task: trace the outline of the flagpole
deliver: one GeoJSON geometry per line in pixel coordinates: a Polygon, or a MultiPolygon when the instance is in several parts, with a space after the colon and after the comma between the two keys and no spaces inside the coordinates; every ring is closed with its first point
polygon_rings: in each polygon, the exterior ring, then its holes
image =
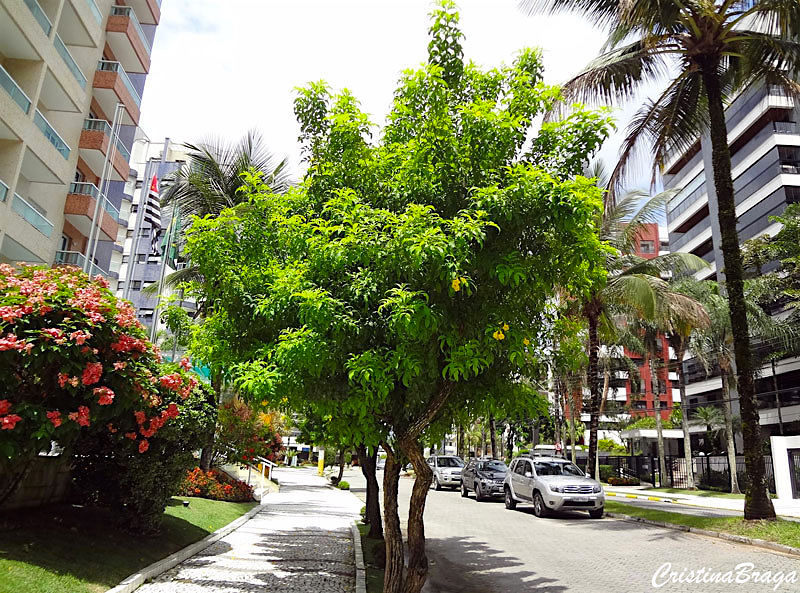
{"type": "Polygon", "coordinates": [[[101,201],[106,198],[103,189],[104,180],[108,184],[107,178],[111,161],[114,152],[116,148],[115,135],[121,109],[124,108],[124,103],[117,102],[115,109],[108,149],[105,156],[104,163],[99,182],[99,194],[97,197],[90,229],[87,246],[84,264],[84,272],[90,274],[91,267],[93,263],[97,244],[99,240],[100,227],[103,221],[98,222],[98,217],[100,214],[101,201]],[[94,240],[94,248],[91,246],[94,240]]]}
{"type": "Polygon", "coordinates": [[[159,320],[160,300],[165,276],[167,257],[171,248],[173,235],[175,231],[176,221],[175,213],[176,209],[174,203],[171,214],[171,220],[167,234],[165,247],[162,251],[162,259],[158,286],[159,292],[157,303],[154,313],[153,324],[151,330],[151,342],[155,343],[158,324],[159,320]]]}

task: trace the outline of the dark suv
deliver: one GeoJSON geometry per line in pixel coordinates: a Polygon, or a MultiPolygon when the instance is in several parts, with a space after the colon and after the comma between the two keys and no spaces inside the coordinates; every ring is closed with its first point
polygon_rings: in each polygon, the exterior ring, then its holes
{"type": "Polygon", "coordinates": [[[461,491],[462,497],[467,497],[470,491],[475,491],[476,501],[482,501],[492,497],[503,498],[503,483],[508,469],[503,461],[487,458],[470,460],[462,472],[461,491]]]}

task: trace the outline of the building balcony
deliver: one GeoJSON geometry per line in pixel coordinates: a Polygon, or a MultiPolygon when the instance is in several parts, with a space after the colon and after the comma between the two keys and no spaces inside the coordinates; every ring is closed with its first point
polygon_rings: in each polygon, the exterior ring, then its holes
{"type": "Polygon", "coordinates": [[[113,6],[106,25],[107,37],[107,42],[116,57],[127,72],[136,73],[148,73],[150,66],[150,45],[140,25],[135,12],[130,6],[113,6]]]}
{"type": "Polygon", "coordinates": [[[86,89],[87,83],[86,77],[83,73],[61,38],[57,33],[54,39],[54,46],[69,70],[82,89],[86,89]]]}
{"type": "Polygon", "coordinates": [[[112,131],[111,126],[106,120],[92,119],[86,119],[80,136],[79,149],[81,157],[98,177],[102,177],[107,155],[111,150],[111,166],[105,176],[115,181],[126,181],[130,171],[129,163],[130,154],[117,135],[112,142],[112,131]]]}
{"type": "Polygon", "coordinates": [[[0,202],[4,202],[6,201],[9,190],[9,188],[7,184],[1,180],[0,181],[0,202]]]}
{"type": "Polygon", "coordinates": [[[126,4],[134,9],[140,23],[151,25],[157,25],[160,20],[160,0],[127,0],[126,4]]]}
{"type": "Polygon", "coordinates": [[[36,229],[40,233],[46,237],[51,237],[53,233],[54,227],[53,223],[51,222],[32,205],[18,194],[15,194],[11,209],[36,229]]]}
{"type": "Polygon", "coordinates": [[[115,241],[118,233],[119,212],[93,183],[72,183],[68,192],[64,210],[65,218],[84,236],[89,237],[98,199],[101,207],[98,213],[99,219],[99,228],[101,232],[101,240],[115,241]]]}
{"type": "Polygon", "coordinates": [[[98,64],[94,77],[93,87],[94,91],[93,95],[106,114],[113,114],[118,102],[123,103],[124,107],[122,125],[138,125],[140,114],[141,98],[124,69],[119,62],[102,60],[98,64]]]}
{"type": "Polygon", "coordinates": [[[65,160],[68,160],[71,152],[71,149],[42,114],[38,109],[37,109],[34,115],[33,121],[48,141],[65,160]]]}
{"type": "Polygon", "coordinates": [[[30,112],[31,105],[31,101],[9,73],[0,64],[0,85],[11,99],[26,115],[30,112]]]}
{"type": "MultiPolygon", "coordinates": [[[[81,253],[73,251],[56,251],[53,267],[64,266],[72,266],[84,269],[86,262],[86,256],[81,253]]],[[[90,263],[88,274],[92,277],[99,275],[107,278],[111,278],[110,274],[98,266],[93,263],[90,263]]]]}
{"type": "Polygon", "coordinates": [[[65,0],[59,20],[59,34],[66,44],[84,47],[95,47],[101,44],[104,16],[94,0],[65,0]]]}

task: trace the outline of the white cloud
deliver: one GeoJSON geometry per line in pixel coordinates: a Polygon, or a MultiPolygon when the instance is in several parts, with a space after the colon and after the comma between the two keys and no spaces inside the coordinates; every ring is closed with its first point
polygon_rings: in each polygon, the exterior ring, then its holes
{"type": "MultiPolygon", "coordinates": [[[[151,69],[143,99],[142,128],[154,141],[169,135],[174,141],[197,141],[212,134],[235,140],[251,127],[261,130],[273,152],[290,155],[296,170],[299,159],[298,132],[292,109],[295,87],[322,78],[334,88],[349,87],[375,122],[381,121],[389,106],[400,71],[416,66],[426,58],[428,15],[433,5],[429,0],[168,0],[162,5],[162,20],[155,40],[151,69]]],[[[516,0],[460,0],[461,25],[465,36],[465,56],[486,68],[510,61],[523,46],[543,48],[547,82],[560,83],[576,73],[596,55],[606,36],[580,17],[528,17],[518,9],[516,0]]],[[[616,140],[604,151],[606,159],[614,159],[616,140]]]]}

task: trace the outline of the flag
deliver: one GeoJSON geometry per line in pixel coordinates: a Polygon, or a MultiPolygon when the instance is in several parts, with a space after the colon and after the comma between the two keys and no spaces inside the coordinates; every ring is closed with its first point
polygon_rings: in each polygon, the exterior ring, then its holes
{"type": "Polygon", "coordinates": [[[160,211],[161,211],[159,195],[158,182],[156,175],[153,175],[152,181],[150,187],[145,203],[144,210],[144,221],[150,223],[155,232],[161,229],[160,211]]]}

